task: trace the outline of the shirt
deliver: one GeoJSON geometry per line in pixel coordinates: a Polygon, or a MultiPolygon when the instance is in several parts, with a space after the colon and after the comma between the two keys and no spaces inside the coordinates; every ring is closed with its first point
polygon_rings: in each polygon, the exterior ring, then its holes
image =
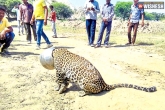
{"type": "Polygon", "coordinates": [[[35,16],[35,19],[44,19],[45,14],[44,9],[43,7],[46,6],[45,0],[35,0],[34,5],[34,11],[33,15],[35,16]]]}
{"type": "Polygon", "coordinates": [[[28,3],[27,5],[23,4],[22,3],[19,7],[20,11],[20,19],[24,20],[23,21],[23,22],[28,23],[30,23],[30,21],[32,17],[33,12],[33,8],[32,4],[28,3]]]}
{"type": "Polygon", "coordinates": [[[135,23],[139,22],[141,14],[144,13],[144,9],[139,9],[137,4],[135,7],[134,3],[131,7],[131,15],[130,22],[135,23]]]}
{"type": "Polygon", "coordinates": [[[12,10],[12,12],[16,12],[17,20],[20,20],[20,10],[19,9],[14,7],[12,10]]]}
{"type": "Polygon", "coordinates": [[[91,2],[88,0],[87,1],[85,4],[85,18],[87,19],[91,19],[96,20],[97,18],[97,13],[101,12],[100,11],[99,5],[97,1],[93,0],[95,1],[91,2]],[[96,10],[95,11],[89,10],[89,11],[86,9],[90,8],[92,7],[96,10]]]}
{"type": "Polygon", "coordinates": [[[103,18],[105,18],[109,21],[107,22],[112,21],[112,19],[114,15],[114,9],[113,4],[106,4],[102,7],[101,16],[103,18]]]}
{"type": "Polygon", "coordinates": [[[0,32],[1,32],[6,28],[11,26],[8,21],[7,18],[4,17],[0,23],[0,32]]]}
{"type": "Polygon", "coordinates": [[[53,20],[55,23],[56,19],[56,14],[55,10],[52,10],[50,14],[50,18],[52,22],[53,20]]]}

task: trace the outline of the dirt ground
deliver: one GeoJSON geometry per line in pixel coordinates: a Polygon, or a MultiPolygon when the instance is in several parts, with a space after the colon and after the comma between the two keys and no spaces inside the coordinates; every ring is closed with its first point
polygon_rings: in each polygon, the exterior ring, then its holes
{"type": "MultiPolygon", "coordinates": [[[[118,44],[114,44],[109,48],[97,48],[97,49],[87,46],[87,42],[83,40],[76,39],[68,37],[68,36],[64,34],[59,36],[59,38],[54,39],[49,37],[53,44],[55,48],[60,48],[58,47],[66,48],[70,51],[84,57],[90,61],[100,72],[103,78],[107,84],[122,83],[127,83],[134,84],[147,87],[153,86],[157,86],[157,92],[149,93],[129,88],[118,88],[114,90],[110,91],[102,92],[98,94],[86,95],[88,96],[80,97],[78,95],[79,88],[71,84],[65,93],[61,94],[54,90],[55,83],[53,77],[55,74],[55,70],[47,70],[40,64],[39,57],[40,53],[45,49],[35,50],[36,43],[33,40],[32,44],[27,44],[24,36],[16,36],[16,38],[9,49],[12,55],[9,57],[0,57],[0,110],[164,110],[165,108],[165,57],[146,50],[142,49],[143,45],[127,46],[118,44]]],[[[51,37],[50,31],[46,31],[47,35],[51,37]]],[[[41,45],[42,48],[47,45],[43,42],[41,45]]]]}

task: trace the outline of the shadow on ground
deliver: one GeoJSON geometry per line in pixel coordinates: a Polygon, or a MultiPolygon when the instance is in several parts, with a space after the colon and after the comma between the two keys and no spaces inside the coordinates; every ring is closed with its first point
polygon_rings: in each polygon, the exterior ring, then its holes
{"type": "Polygon", "coordinates": [[[150,46],[155,44],[152,43],[140,42],[134,45],[125,45],[127,44],[123,45],[117,45],[111,47],[123,47],[136,46],[150,46]]]}
{"type": "Polygon", "coordinates": [[[147,46],[150,45],[148,46],[153,45],[155,44],[153,43],[141,42],[140,42],[136,44],[139,45],[143,45],[147,46]]]}
{"type": "Polygon", "coordinates": [[[30,52],[10,52],[12,56],[13,55],[22,55],[26,56],[33,55],[41,55],[36,53],[30,52]]]}
{"type": "Polygon", "coordinates": [[[64,48],[68,49],[72,49],[76,47],[71,47],[59,46],[54,46],[55,49],[64,48]]]}

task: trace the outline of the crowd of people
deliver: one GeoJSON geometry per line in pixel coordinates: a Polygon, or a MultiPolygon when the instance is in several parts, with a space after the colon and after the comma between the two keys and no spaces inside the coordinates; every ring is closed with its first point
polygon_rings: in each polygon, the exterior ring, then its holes
{"type": "MultiPolygon", "coordinates": [[[[34,2],[34,6],[26,0],[22,0],[22,1],[21,5],[20,3],[13,7],[13,8],[11,11],[16,13],[17,17],[18,29],[18,35],[24,35],[24,31],[25,29],[26,39],[29,45],[30,44],[32,40],[32,34],[33,31],[34,41],[36,41],[36,49],[40,49],[41,41],[41,35],[47,44],[46,48],[49,48],[53,46],[50,41],[49,39],[43,30],[43,25],[47,25],[48,13],[48,8],[46,5],[45,0],[35,0],[34,2]],[[32,30],[32,32],[30,31],[32,30]]],[[[13,29],[8,21],[9,20],[4,17],[5,15],[6,9],[2,6],[0,6],[0,46],[1,48],[0,52],[1,54],[10,55],[8,48],[13,40],[15,35],[13,32],[13,29]]],[[[55,25],[56,17],[56,13],[53,6],[51,4],[49,7],[51,11],[49,17],[51,21],[53,34],[52,38],[57,38],[56,28],[55,25]]]]}
{"type": "MultiPolygon", "coordinates": [[[[87,0],[86,4],[85,5],[85,10],[86,26],[86,30],[88,38],[88,46],[89,44],[92,48],[93,47],[97,48],[101,46],[104,31],[106,28],[106,34],[104,42],[104,45],[106,48],[109,47],[109,41],[112,24],[112,19],[115,13],[114,12],[114,8],[113,4],[110,3],[111,0],[106,0],[106,2],[102,8],[101,12],[100,11],[99,7],[99,3],[95,0],[87,0]],[[100,30],[98,37],[98,39],[96,45],[94,45],[95,35],[96,24],[97,16],[98,12],[99,13],[101,13],[101,15],[102,20],[100,30]]],[[[134,3],[133,4],[131,7],[131,11],[130,16],[128,22],[128,43],[125,44],[128,45],[134,45],[136,38],[137,28],[138,28],[140,17],[142,20],[142,21],[141,25],[144,26],[144,9],[138,7],[138,1],[140,0],[133,0],[134,3]],[[133,27],[133,38],[131,38],[131,33],[133,27]]]]}
{"type": "MultiPolygon", "coordinates": [[[[31,43],[32,39],[31,28],[33,32],[34,39],[36,42],[36,50],[40,49],[41,41],[41,35],[47,44],[46,48],[49,48],[53,46],[50,41],[49,39],[43,30],[43,26],[48,24],[47,23],[47,19],[49,18],[51,21],[52,28],[53,34],[52,38],[57,38],[56,27],[55,23],[56,21],[56,13],[53,6],[51,5],[49,6],[50,10],[50,13],[48,17],[48,7],[46,5],[45,0],[35,0],[34,5],[34,6],[27,1],[29,0],[22,0],[22,3],[15,6],[12,10],[12,12],[16,12],[17,16],[18,26],[18,33],[19,35],[24,34],[24,29],[22,28],[25,28],[26,35],[26,39],[29,44],[31,43]],[[20,29],[21,27],[21,31],[20,33],[20,29]]],[[[110,3],[111,0],[106,0],[106,2],[102,8],[101,12],[101,16],[102,20],[100,29],[97,42],[94,46],[95,34],[96,26],[97,14],[100,13],[99,3],[95,0],[87,0],[84,7],[85,11],[86,25],[86,30],[88,38],[88,44],[89,46],[97,48],[101,46],[104,31],[106,28],[106,36],[104,41],[104,45],[106,48],[109,47],[109,41],[112,23],[112,19],[115,13],[114,12],[114,8],[113,4],[110,3]]],[[[1,6],[0,7],[0,40],[1,54],[10,54],[7,50],[14,38],[15,34],[13,33],[13,29],[8,21],[4,16],[5,16],[6,9],[1,6]]],[[[136,39],[136,35],[139,23],[140,17],[142,20],[141,26],[142,25],[143,27],[144,23],[144,10],[138,7],[138,0],[133,0],[134,2],[132,6],[131,7],[131,13],[128,22],[128,41],[127,45],[131,45],[130,44],[134,45],[136,39]],[[133,37],[131,37],[131,33],[133,27],[133,37]]]]}

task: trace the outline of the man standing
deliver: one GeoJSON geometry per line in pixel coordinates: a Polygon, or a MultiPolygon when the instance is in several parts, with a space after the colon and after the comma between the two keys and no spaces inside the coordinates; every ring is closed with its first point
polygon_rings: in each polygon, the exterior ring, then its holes
{"type": "Polygon", "coordinates": [[[5,14],[6,11],[4,7],[0,6],[0,48],[2,45],[1,51],[0,49],[0,53],[6,55],[10,55],[10,53],[8,51],[8,47],[9,47],[11,42],[13,41],[15,34],[13,33],[13,29],[6,18],[5,17],[4,18],[5,14]]]}
{"type": "Polygon", "coordinates": [[[21,25],[20,12],[19,8],[20,2],[18,5],[14,6],[14,9],[13,7],[12,12],[15,12],[17,17],[18,29],[18,34],[21,35],[20,33],[20,29],[21,27],[22,36],[24,33],[24,28],[22,23],[21,25]]]}
{"type": "Polygon", "coordinates": [[[52,30],[54,34],[52,37],[55,38],[57,38],[56,28],[55,24],[56,20],[56,13],[53,6],[51,4],[49,7],[51,11],[50,14],[49,19],[50,17],[52,28],[52,30]]]}
{"type": "Polygon", "coordinates": [[[100,11],[98,2],[95,0],[87,0],[87,2],[85,4],[85,11],[86,25],[86,29],[88,37],[88,41],[90,46],[93,47],[94,46],[93,42],[94,44],[95,35],[96,23],[97,17],[97,13],[101,12],[100,11]]]}
{"type": "Polygon", "coordinates": [[[22,20],[21,23],[23,24],[24,23],[26,31],[26,35],[27,35],[26,39],[30,45],[32,39],[31,36],[31,27],[32,29],[35,42],[37,40],[36,29],[35,22],[33,22],[33,26],[31,23],[30,25],[30,21],[32,17],[33,12],[33,8],[32,4],[28,3],[27,0],[21,0],[24,2],[19,6],[20,14],[20,19],[22,20]]]}
{"type": "Polygon", "coordinates": [[[141,10],[138,6],[138,1],[140,0],[134,0],[134,3],[131,7],[131,12],[128,22],[128,43],[125,45],[130,45],[132,42],[132,45],[134,45],[136,38],[137,31],[139,23],[140,18],[141,16],[142,21],[141,25],[143,28],[144,24],[144,9],[142,8],[141,10]],[[131,40],[131,33],[133,27],[133,37],[131,40]]]}
{"type": "Polygon", "coordinates": [[[109,38],[111,30],[112,20],[112,19],[114,15],[114,9],[113,4],[110,3],[111,0],[106,0],[106,4],[102,7],[101,15],[102,19],[102,21],[99,34],[96,46],[95,45],[96,48],[101,46],[102,39],[105,28],[106,28],[106,36],[104,41],[104,45],[107,49],[109,42],[109,38]]]}
{"type": "Polygon", "coordinates": [[[32,18],[30,22],[32,25],[35,19],[36,21],[36,25],[37,41],[37,48],[36,48],[37,50],[40,49],[41,39],[41,37],[42,35],[47,44],[47,47],[46,48],[52,47],[53,46],[50,42],[48,38],[44,32],[43,29],[43,25],[47,25],[48,9],[46,5],[45,0],[35,0],[34,7],[35,7],[32,18]]]}

